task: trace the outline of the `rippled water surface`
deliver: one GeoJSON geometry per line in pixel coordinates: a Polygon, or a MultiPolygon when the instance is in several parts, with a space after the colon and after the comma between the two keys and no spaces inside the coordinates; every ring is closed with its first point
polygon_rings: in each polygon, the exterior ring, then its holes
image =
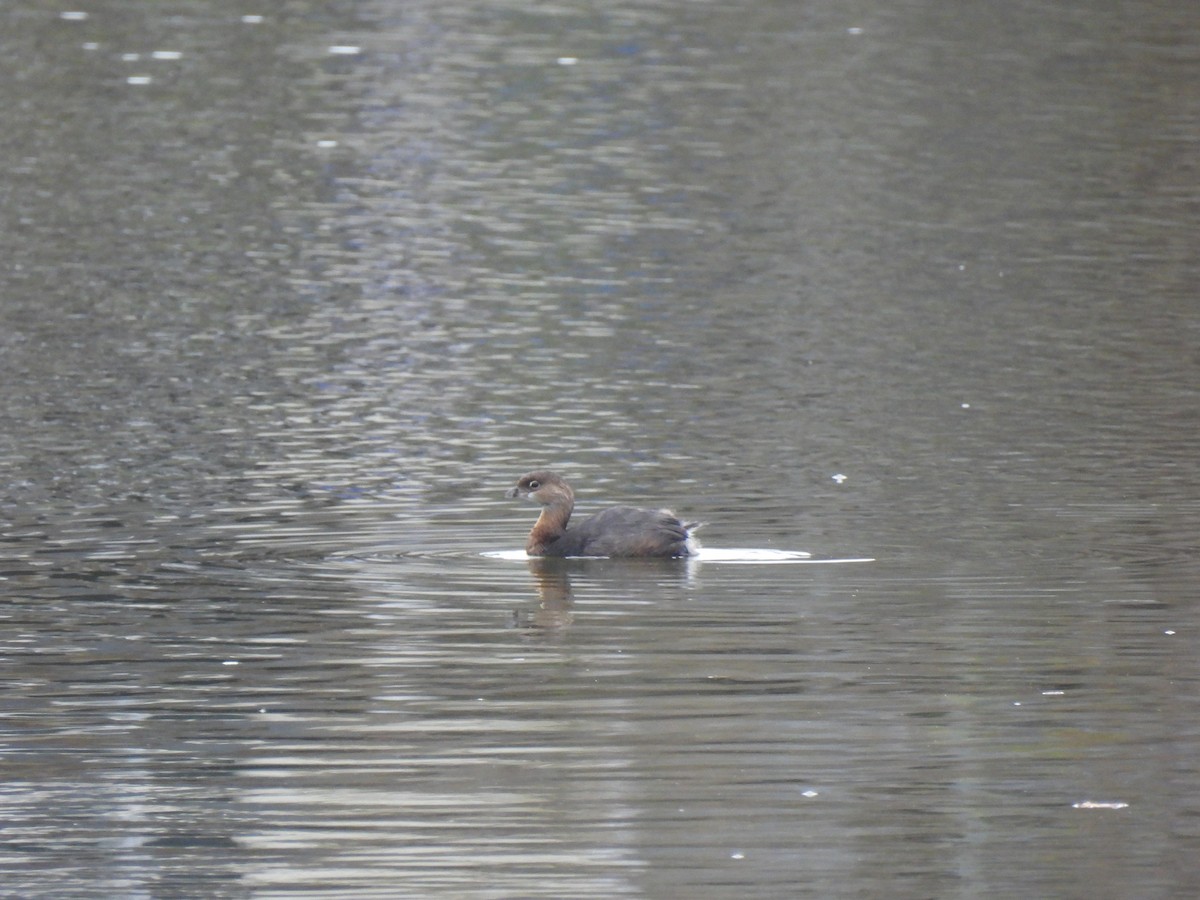
{"type": "Polygon", "coordinates": [[[281,2],[237,9],[226,3],[99,0],[75,6],[16,1],[6,12],[0,234],[0,649],[6,674],[0,735],[0,884],[20,897],[1194,897],[1200,823],[1200,507],[1197,202],[1200,29],[1185,4],[987,3],[743,3],[281,2]],[[519,474],[543,465],[569,476],[585,510],[616,501],[670,506],[702,529],[708,556],[689,561],[529,560],[519,553],[535,511],[503,498],[519,474]]]}

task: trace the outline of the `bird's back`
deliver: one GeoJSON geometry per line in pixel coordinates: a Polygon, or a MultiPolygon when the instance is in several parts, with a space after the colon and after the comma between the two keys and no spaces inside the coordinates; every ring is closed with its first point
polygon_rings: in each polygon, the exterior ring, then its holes
{"type": "Polygon", "coordinates": [[[614,506],[606,509],[576,524],[570,525],[564,534],[546,549],[546,556],[643,557],[671,558],[688,556],[692,553],[687,527],[668,511],[645,509],[627,506],[614,506]]]}

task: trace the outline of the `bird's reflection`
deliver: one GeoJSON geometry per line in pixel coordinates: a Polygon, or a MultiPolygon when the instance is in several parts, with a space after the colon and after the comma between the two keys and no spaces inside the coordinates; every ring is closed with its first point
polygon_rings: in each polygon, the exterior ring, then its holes
{"type": "Polygon", "coordinates": [[[571,583],[570,576],[571,560],[560,558],[529,558],[528,567],[534,579],[538,603],[536,609],[529,611],[515,610],[516,623],[518,627],[547,631],[561,631],[566,629],[573,621],[571,583]]]}
{"type": "Polygon", "coordinates": [[[600,587],[604,592],[623,599],[653,593],[657,598],[664,584],[664,575],[667,583],[684,583],[691,569],[685,559],[622,559],[533,557],[526,562],[533,577],[538,602],[535,610],[514,612],[516,627],[546,631],[565,631],[574,620],[573,601],[573,580],[600,587]]]}

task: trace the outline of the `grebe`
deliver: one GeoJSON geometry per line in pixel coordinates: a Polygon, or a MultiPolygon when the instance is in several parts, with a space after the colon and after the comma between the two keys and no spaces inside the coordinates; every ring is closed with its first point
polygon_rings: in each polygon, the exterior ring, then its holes
{"type": "Polygon", "coordinates": [[[567,482],[553,472],[541,470],[525,474],[505,495],[509,498],[523,498],[541,505],[540,515],[529,535],[525,549],[530,556],[561,557],[639,557],[676,558],[694,555],[699,547],[690,532],[700,526],[694,523],[684,524],[668,510],[652,510],[626,506],[610,507],[568,528],[568,523],[574,507],[574,494],[567,482]]]}

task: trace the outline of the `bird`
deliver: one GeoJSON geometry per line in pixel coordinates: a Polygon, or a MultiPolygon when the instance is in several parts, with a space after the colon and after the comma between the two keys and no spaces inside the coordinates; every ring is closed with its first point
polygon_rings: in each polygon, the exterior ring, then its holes
{"type": "Polygon", "coordinates": [[[541,505],[540,514],[528,537],[525,547],[527,555],[539,557],[681,558],[696,555],[700,547],[692,534],[700,524],[683,522],[667,509],[656,510],[627,506],[609,507],[573,525],[569,525],[575,502],[574,492],[564,478],[548,470],[536,470],[521,476],[514,487],[506,491],[506,497],[524,499],[541,505]]]}

